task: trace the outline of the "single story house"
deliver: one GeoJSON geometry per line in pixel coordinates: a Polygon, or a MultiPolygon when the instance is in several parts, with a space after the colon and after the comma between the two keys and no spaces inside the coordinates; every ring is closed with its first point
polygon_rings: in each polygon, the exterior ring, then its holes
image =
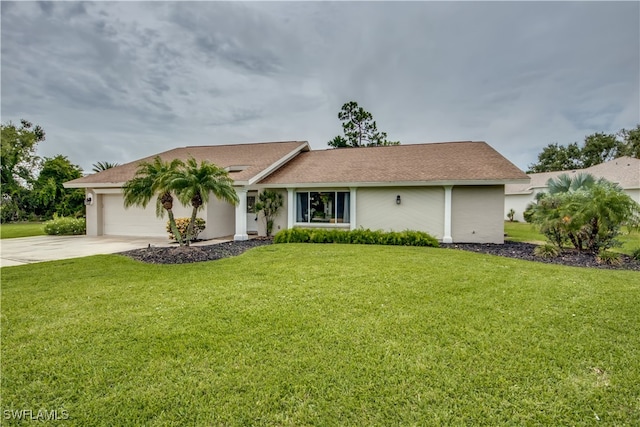
{"type": "MultiPolygon", "coordinates": [[[[306,140],[229,145],[181,147],[158,154],[164,160],[195,158],[212,162],[228,170],[240,200],[236,207],[212,198],[198,215],[206,219],[206,228],[200,237],[211,238],[233,235],[235,240],[246,240],[251,233],[265,235],[265,224],[253,210],[259,192],[268,189],[280,192],[285,202],[274,224],[274,231],[296,227],[351,229],[363,228],[401,231],[407,229],[426,231],[444,243],[461,242],[504,243],[504,185],[528,183],[527,175],[484,142],[453,142],[374,147],[311,150],[306,140]]],[[[133,177],[140,161],[152,161],[154,155],[65,183],[66,188],[84,188],[87,196],[87,235],[102,235],[165,236],[166,219],[156,219],[155,206],[123,208],[122,184],[133,177]]],[[[190,207],[183,207],[176,201],[174,208],[176,217],[190,217],[190,207]]]]}
{"type": "Polygon", "coordinates": [[[624,156],[588,168],[571,170],[528,174],[530,182],[512,183],[505,185],[505,219],[512,208],[515,212],[514,220],[524,221],[523,214],[529,204],[533,202],[537,194],[548,190],[547,183],[549,179],[555,179],[564,173],[572,176],[582,173],[588,173],[597,178],[604,178],[618,185],[634,200],[640,204],[640,159],[624,156]]]}

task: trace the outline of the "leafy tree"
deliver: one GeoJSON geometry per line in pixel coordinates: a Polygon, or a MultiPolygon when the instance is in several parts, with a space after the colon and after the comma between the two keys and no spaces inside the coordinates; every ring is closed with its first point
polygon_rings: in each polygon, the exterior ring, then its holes
{"type": "Polygon", "coordinates": [[[171,188],[174,189],[180,201],[186,205],[190,203],[193,209],[190,222],[187,229],[186,242],[187,247],[194,236],[193,226],[196,222],[197,212],[208,202],[210,194],[223,201],[236,205],[239,200],[236,192],[233,186],[233,181],[229,176],[226,170],[216,165],[205,160],[199,164],[192,156],[177,172],[171,179],[171,188]]]}
{"type": "Polygon", "coordinates": [[[619,151],[619,155],[640,158],[640,125],[637,125],[635,129],[627,130],[623,129],[617,134],[622,140],[622,145],[619,151]]]}
{"type": "Polygon", "coordinates": [[[10,122],[0,125],[1,136],[0,149],[0,185],[2,194],[0,212],[0,218],[2,222],[23,219],[32,211],[31,202],[30,186],[33,180],[34,171],[38,168],[39,160],[35,153],[37,144],[45,139],[45,132],[39,125],[34,126],[26,120],[22,120],[19,127],[10,122]]]}
{"type": "Polygon", "coordinates": [[[338,117],[342,122],[344,137],[338,136],[328,142],[328,145],[335,148],[348,147],[380,146],[383,145],[399,145],[399,141],[388,141],[386,132],[379,132],[375,121],[370,113],[366,111],[355,102],[351,101],[343,105],[338,117]]]}
{"type": "Polygon", "coordinates": [[[283,204],[283,195],[277,192],[269,190],[266,190],[259,194],[259,200],[255,207],[257,212],[262,212],[266,222],[266,230],[267,236],[271,236],[274,224],[274,220],[283,204]]]}
{"type": "Polygon", "coordinates": [[[528,173],[536,173],[553,171],[557,171],[577,169],[581,167],[580,158],[580,149],[577,143],[572,143],[565,147],[556,143],[547,145],[538,156],[538,162],[531,165],[529,167],[528,173]]]}
{"type": "Polygon", "coordinates": [[[96,173],[115,167],[120,165],[117,163],[111,163],[106,161],[104,162],[98,162],[92,165],[92,171],[96,173]]]}
{"type": "Polygon", "coordinates": [[[80,167],[71,163],[67,157],[62,155],[58,155],[52,158],[45,158],[40,172],[38,178],[34,181],[32,193],[33,205],[33,210],[35,214],[46,219],[52,218],[55,213],[61,216],[80,216],[84,211],[84,191],[80,189],[65,189],[63,183],[70,180],[82,177],[83,173],[80,167]]]}
{"type": "Polygon", "coordinates": [[[38,125],[34,126],[29,122],[25,120],[21,120],[21,127],[16,127],[11,121],[6,124],[0,125],[1,129],[1,184],[3,193],[13,190],[15,186],[20,185],[20,181],[30,183],[33,178],[33,172],[37,167],[38,158],[35,154],[37,144],[45,139],[45,131],[38,125]]]}
{"type": "Polygon", "coordinates": [[[580,155],[580,168],[587,168],[613,159],[619,156],[619,152],[621,148],[621,143],[613,134],[595,133],[586,137],[580,155]]]}
{"type": "Polygon", "coordinates": [[[575,142],[565,146],[554,143],[544,148],[538,156],[538,162],[529,165],[528,173],[533,173],[579,169],[587,168],[619,157],[626,156],[640,158],[640,124],[634,129],[629,130],[623,129],[615,134],[596,133],[586,136],[582,147],[575,142]]]}
{"type": "Polygon", "coordinates": [[[135,176],[123,185],[124,203],[125,207],[129,207],[135,205],[146,207],[152,198],[157,197],[156,202],[156,214],[159,218],[164,216],[164,210],[168,215],[171,229],[181,247],[184,245],[182,236],[177,228],[173,212],[173,200],[172,191],[174,191],[173,182],[177,176],[180,168],[185,165],[181,160],[175,159],[170,162],[164,161],[157,155],[152,162],[141,162],[138,166],[135,176]]]}
{"type": "Polygon", "coordinates": [[[552,243],[561,248],[568,242],[577,250],[590,252],[596,254],[618,244],[614,239],[619,235],[622,225],[637,227],[640,222],[640,206],[617,185],[602,178],[597,180],[589,174],[580,174],[572,178],[565,174],[548,181],[549,193],[538,193],[536,203],[528,209],[531,222],[539,226],[540,230],[552,243]]]}

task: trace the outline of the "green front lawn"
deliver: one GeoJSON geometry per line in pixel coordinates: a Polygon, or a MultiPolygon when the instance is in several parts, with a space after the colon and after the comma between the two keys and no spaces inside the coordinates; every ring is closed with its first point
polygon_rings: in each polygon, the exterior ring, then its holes
{"type": "Polygon", "coordinates": [[[23,223],[6,223],[0,225],[0,238],[3,239],[10,238],[27,237],[34,236],[45,235],[43,223],[39,222],[25,222],[23,223]]]}
{"type": "Polygon", "coordinates": [[[55,410],[70,417],[65,425],[284,425],[597,425],[640,425],[640,333],[640,276],[637,272],[594,270],[542,264],[447,249],[340,245],[289,244],[260,247],[239,257],[198,264],[167,266],[147,265],[114,255],[2,268],[2,370],[1,381],[3,425],[17,424],[5,416],[19,410],[55,410]]]}
{"type": "MultiPolygon", "coordinates": [[[[512,222],[506,221],[504,228],[507,235],[506,240],[539,244],[547,242],[545,236],[538,232],[538,231],[534,225],[528,223],[518,222],[512,222]]],[[[611,250],[629,255],[637,248],[640,248],[640,231],[637,230],[629,232],[626,228],[623,228],[621,235],[616,238],[621,243],[621,247],[616,247],[611,250]]]]}

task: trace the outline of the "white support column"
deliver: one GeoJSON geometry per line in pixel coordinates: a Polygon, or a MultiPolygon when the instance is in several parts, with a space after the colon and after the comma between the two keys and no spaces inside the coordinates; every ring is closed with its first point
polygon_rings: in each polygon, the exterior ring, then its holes
{"type": "Polygon", "coordinates": [[[445,243],[453,243],[452,234],[452,186],[444,186],[445,194],[444,219],[444,232],[442,242],[445,243]]]}
{"type": "Polygon", "coordinates": [[[236,188],[236,192],[239,198],[239,202],[235,209],[235,219],[236,231],[234,237],[234,241],[241,241],[248,240],[247,227],[247,190],[244,188],[237,189],[236,188]]]}
{"type": "Polygon", "coordinates": [[[295,203],[295,188],[287,188],[287,229],[292,229],[295,221],[295,214],[296,210],[295,203]]]}
{"type": "Polygon", "coordinates": [[[356,220],[356,187],[350,187],[350,214],[349,212],[350,218],[349,216],[350,222],[350,230],[352,230],[356,229],[357,225],[356,220]]]}

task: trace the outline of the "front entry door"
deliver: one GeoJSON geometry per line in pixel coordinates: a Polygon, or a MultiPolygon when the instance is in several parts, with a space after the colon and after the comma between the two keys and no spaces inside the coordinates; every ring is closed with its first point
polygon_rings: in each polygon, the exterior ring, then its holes
{"type": "Polygon", "coordinates": [[[255,208],[257,197],[257,192],[247,192],[247,218],[246,222],[247,226],[247,233],[257,234],[258,230],[258,226],[257,215],[255,208]]]}

